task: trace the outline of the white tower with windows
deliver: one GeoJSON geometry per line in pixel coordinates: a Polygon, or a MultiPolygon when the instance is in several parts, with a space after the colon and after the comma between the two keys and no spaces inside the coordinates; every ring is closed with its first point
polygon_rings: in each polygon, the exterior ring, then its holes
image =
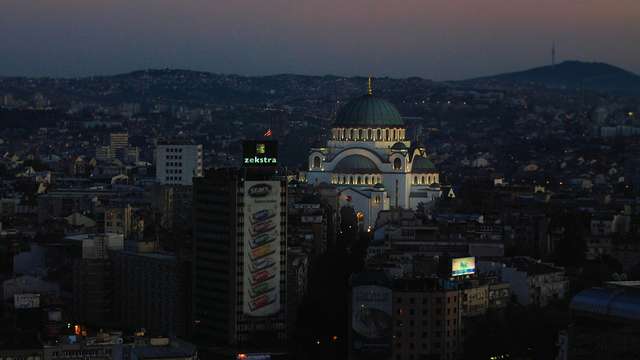
{"type": "Polygon", "coordinates": [[[197,145],[182,141],[173,141],[171,142],[162,142],[158,143],[155,154],[156,162],[156,178],[159,183],[165,185],[180,185],[191,186],[193,183],[193,177],[203,177],[203,149],[202,145],[197,145]]]}

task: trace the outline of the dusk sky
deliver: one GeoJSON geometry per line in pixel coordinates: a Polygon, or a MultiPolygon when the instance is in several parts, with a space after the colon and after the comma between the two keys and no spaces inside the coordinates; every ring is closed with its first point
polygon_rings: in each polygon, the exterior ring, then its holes
{"type": "Polygon", "coordinates": [[[551,43],[557,40],[559,61],[571,59],[607,62],[640,74],[640,0],[230,0],[1,0],[0,5],[0,75],[57,76],[80,76],[118,73],[141,69],[166,67],[252,75],[284,73],[392,76],[396,77],[417,76],[438,80],[459,79],[524,69],[549,63],[551,43]]]}

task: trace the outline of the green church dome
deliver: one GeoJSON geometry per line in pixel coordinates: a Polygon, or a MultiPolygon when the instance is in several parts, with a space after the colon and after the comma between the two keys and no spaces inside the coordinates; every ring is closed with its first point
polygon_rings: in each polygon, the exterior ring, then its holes
{"type": "Polygon", "coordinates": [[[336,121],[333,126],[336,127],[362,127],[366,128],[387,127],[404,127],[404,123],[400,114],[393,104],[383,99],[370,95],[365,95],[349,102],[339,110],[336,121]]]}

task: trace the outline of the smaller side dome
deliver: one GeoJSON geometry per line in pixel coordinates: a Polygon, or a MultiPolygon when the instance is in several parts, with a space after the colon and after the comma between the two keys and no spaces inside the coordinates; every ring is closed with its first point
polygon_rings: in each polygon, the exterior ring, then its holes
{"type": "Polygon", "coordinates": [[[350,155],[339,161],[334,170],[334,172],[349,173],[375,173],[379,172],[379,170],[375,163],[371,160],[361,155],[350,155]]]}
{"type": "Polygon", "coordinates": [[[407,150],[407,146],[403,143],[401,142],[397,142],[391,146],[391,149],[394,150],[407,150]]]}
{"type": "Polygon", "coordinates": [[[412,172],[429,172],[434,171],[436,170],[435,166],[430,160],[425,157],[418,157],[413,160],[412,167],[412,172]]]}

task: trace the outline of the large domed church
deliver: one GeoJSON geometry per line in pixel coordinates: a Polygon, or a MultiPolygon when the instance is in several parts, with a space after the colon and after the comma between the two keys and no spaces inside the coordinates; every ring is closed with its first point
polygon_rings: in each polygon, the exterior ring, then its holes
{"type": "Polygon", "coordinates": [[[362,225],[372,228],[379,212],[394,207],[416,209],[419,203],[430,203],[441,195],[438,173],[434,165],[428,158],[426,149],[411,143],[406,136],[406,126],[398,110],[389,102],[373,95],[370,78],[368,93],[347,103],[339,110],[331,131],[331,138],[324,147],[311,149],[308,161],[307,181],[312,184],[329,183],[335,185],[339,190],[340,206],[348,205],[353,206],[362,225]]]}

